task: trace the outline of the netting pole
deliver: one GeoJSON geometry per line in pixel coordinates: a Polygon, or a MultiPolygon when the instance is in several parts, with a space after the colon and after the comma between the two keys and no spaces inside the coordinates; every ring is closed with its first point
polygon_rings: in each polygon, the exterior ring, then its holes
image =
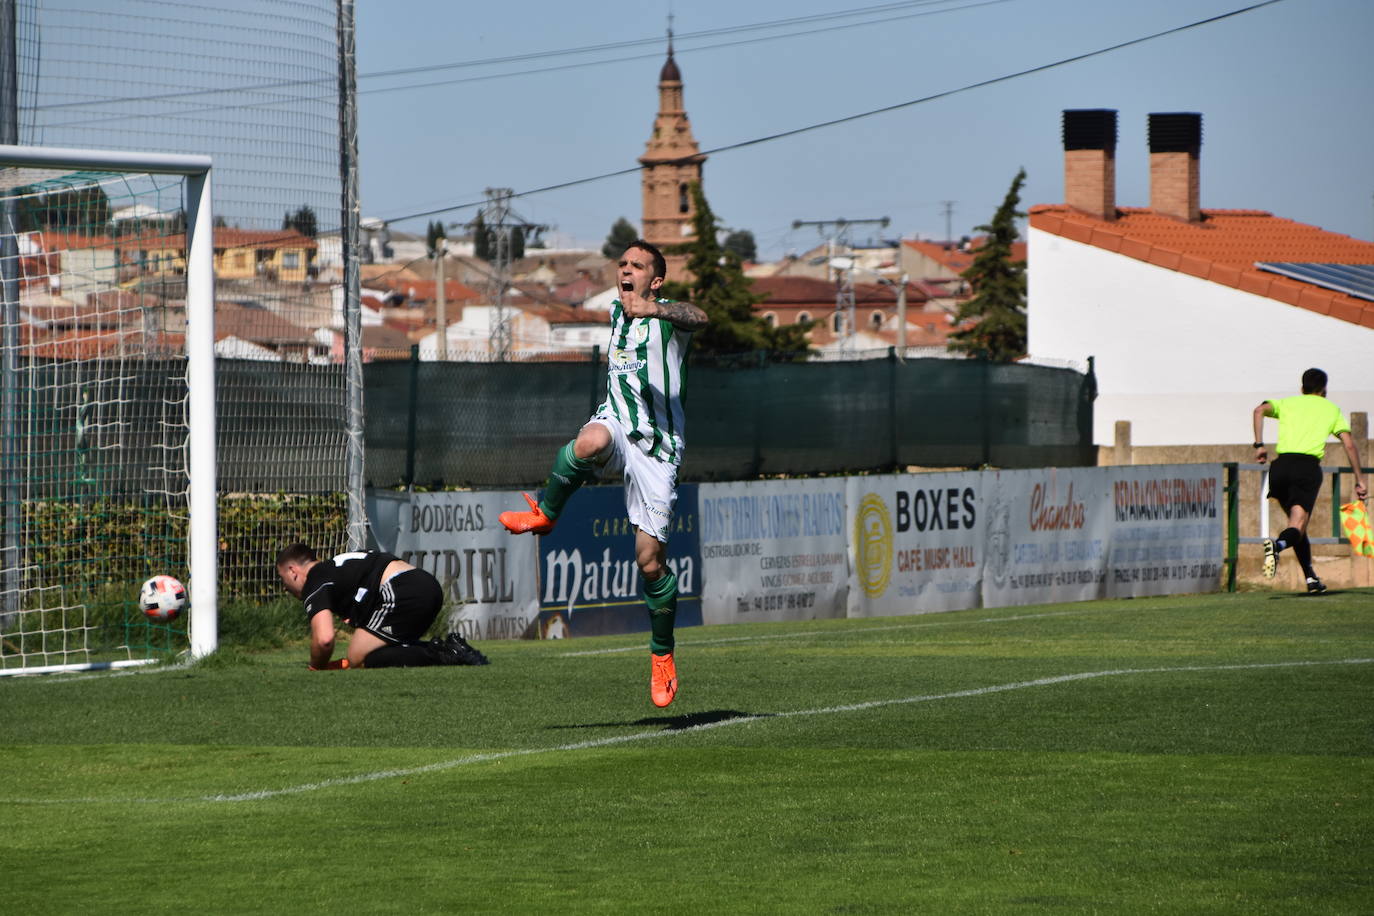
{"type": "Polygon", "coordinates": [[[188,436],[189,505],[192,520],[189,535],[189,566],[191,573],[191,615],[189,631],[191,658],[200,658],[215,652],[218,642],[218,548],[215,395],[213,221],[210,171],[186,175],[187,273],[186,331],[188,412],[193,419],[188,436]]]}
{"type": "MultiPolygon", "coordinates": [[[[20,574],[20,535],[21,513],[18,467],[19,353],[18,212],[16,199],[7,195],[0,218],[0,284],[3,288],[3,309],[0,313],[0,328],[4,329],[0,347],[3,351],[3,365],[0,371],[0,465],[5,485],[0,500],[3,505],[3,546],[0,550],[0,563],[5,571],[5,580],[0,585],[0,619],[19,610],[20,574]]],[[[15,0],[0,0],[0,145],[18,145],[17,13],[15,0]]]]}
{"type": "Polygon", "coordinates": [[[354,6],[353,0],[339,0],[337,10],[339,69],[340,159],[342,193],[342,244],[344,296],[346,417],[347,433],[346,485],[348,492],[348,545],[350,550],[364,550],[367,539],[367,526],[364,496],[363,386],[359,253],[359,203],[357,157],[356,65],[354,6]]]}

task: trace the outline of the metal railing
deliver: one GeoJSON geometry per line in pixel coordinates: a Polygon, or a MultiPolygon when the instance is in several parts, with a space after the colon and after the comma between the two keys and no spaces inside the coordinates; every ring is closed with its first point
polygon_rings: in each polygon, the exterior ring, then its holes
{"type": "MultiPolygon", "coordinates": [[[[1227,462],[1223,464],[1225,471],[1225,489],[1227,501],[1227,590],[1235,592],[1237,584],[1237,563],[1240,544],[1261,544],[1270,537],[1268,502],[1269,476],[1272,465],[1266,464],[1227,462]],[[1240,489],[1240,473],[1245,471],[1261,473],[1257,495],[1257,511],[1259,522],[1259,534],[1252,536],[1240,536],[1239,523],[1241,506],[1240,489]]],[[[1315,545],[1331,545],[1343,543],[1347,540],[1341,533],[1340,510],[1342,503],[1341,477],[1352,473],[1349,467],[1322,465],[1321,469],[1324,475],[1331,475],[1330,497],[1331,503],[1331,537],[1309,535],[1308,541],[1315,545]]],[[[1365,475],[1374,474],[1374,468],[1361,467],[1365,475]]]]}

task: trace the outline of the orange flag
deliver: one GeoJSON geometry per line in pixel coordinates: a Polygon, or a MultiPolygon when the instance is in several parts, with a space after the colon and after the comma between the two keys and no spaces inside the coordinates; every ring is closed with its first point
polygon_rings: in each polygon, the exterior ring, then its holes
{"type": "Polygon", "coordinates": [[[1353,554],[1374,558],[1374,530],[1372,530],[1368,512],[1362,501],[1353,501],[1340,507],[1341,526],[1350,541],[1353,554]]]}

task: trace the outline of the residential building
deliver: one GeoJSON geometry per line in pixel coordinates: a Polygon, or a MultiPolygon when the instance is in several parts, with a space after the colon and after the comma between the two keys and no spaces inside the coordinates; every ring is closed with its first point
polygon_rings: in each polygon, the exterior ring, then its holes
{"type": "Polygon", "coordinates": [[[1374,244],[1253,209],[1203,209],[1200,182],[1201,115],[1192,112],[1149,115],[1150,205],[1120,208],[1115,201],[1116,111],[1072,110],[1063,112],[1065,202],[1030,208],[1028,338],[1032,357],[1078,360],[1094,357],[1099,394],[1095,406],[1094,439],[1111,445],[1116,421],[1130,421],[1133,445],[1244,444],[1252,439],[1250,412],[1264,399],[1297,394],[1302,371],[1315,365],[1330,374],[1330,396],[1347,412],[1374,413],[1374,300],[1348,288],[1288,275],[1285,264],[1374,265],[1374,244]]]}
{"type": "MultiPolygon", "coordinates": [[[[838,286],[835,282],[811,277],[777,276],[752,279],[752,291],[766,297],[753,312],[771,326],[786,326],[815,321],[808,338],[812,346],[830,357],[898,346],[901,339],[897,290],[892,283],[855,283],[853,287],[855,332],[852,336],[848,333],[849,308],[839,306],[838,286]]],[[[911,348],[944,348],[952,325],[947,311],[930,305],[927,293],[920,285],[908,283],[906,289],[906,347],[911,348]]]]}

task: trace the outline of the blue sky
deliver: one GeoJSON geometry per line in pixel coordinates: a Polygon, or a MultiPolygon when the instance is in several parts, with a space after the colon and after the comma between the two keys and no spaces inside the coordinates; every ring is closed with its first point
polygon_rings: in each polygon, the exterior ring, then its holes
{"type": "MultiPolygon", "coordinates": [[[[1060,112],[1066,108],[1118,108],[1118,205],[1148,205],[1147,113],[1171,111],[1202,112],[1201,196],[1203,208],[1255,208],[1366,239],[1374,237],[1374,4],[1366,0],[1285,0],[1258,10],[1077,63],[844,124],[712,156],[705,166],[705,191],[722,225],[753,231],[765,258],[807,249],[819,241],[815,229],[791,229],[793,220],[891,217],[890,235],[944,237],[943,201],[955,201],[951,225],[957,237],[990,218],[1020,166],[1029,173],[1021,205],[1063,202],[1060,112]]],[[[653,124],[669,3],[579,4],[533,0],[519,5],[415,0],[357,5],[361,185],[364,215],[396,220],[396,228],[422,232],[426,221],[398,217],[482,200],[484,187],[506,186],[518,192],[633,167],[653,124]],[[547,52],[643,39],[651,43],[578,55],[548,56],[547,52]],[[466,66],[399,76],[373,76],[384,71],[451,64],[466,66]],[[531,54],[523,61],[475,66],[472,61],[531,54]],[[573,64],[565,70],[502,75],[573,64]]],[[[871,7],[874,0],[696,0],[673,9],[687,107],[698,143],[709,149],[937,94],[1187,24],[1248,5],[1240,0],[976,0],[891,4],[886,12],[697,38],[692,33],[871,7]],[[817,28],[817,34],[772,37],[817,28]]],[[[516,212],[555,227],[555,243],[599,247],[615,218],[640,219],[639,178],[629,175],[516,199],[516,212]]],[[[469,207],[429,218],[463,223],[476,213],[469,207]]]]}

